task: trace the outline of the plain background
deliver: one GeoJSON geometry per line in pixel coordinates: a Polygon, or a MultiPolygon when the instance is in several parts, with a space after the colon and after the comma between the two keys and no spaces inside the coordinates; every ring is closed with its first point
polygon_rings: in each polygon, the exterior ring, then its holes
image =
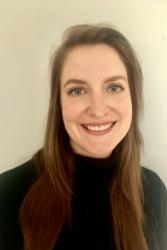
{"type": "Polygon", "coordinates": [[[18,165],[31,158],[32,154],[42,146],[47,116],[49,96],[49,60],[52,53],[61,40],[63,31],[69,26],[82,23],[103,23],[110,24],[121,31],[130,41],[137,53],[143,70],[144,80],[144,85],[143,89],[145,106],[143,119],[141,123],[141,128],[145,142],[144,153],[142,160],[142,164],[158,173],[162,180],[167,184],[167,166],[166,162],[167,150],[167,52],[167,0],[161,0],[83,0],[31,0],[27,1],[23,0],[1,1],[0,16],[0,156],[0,172],[10,169],[18,165]]]}

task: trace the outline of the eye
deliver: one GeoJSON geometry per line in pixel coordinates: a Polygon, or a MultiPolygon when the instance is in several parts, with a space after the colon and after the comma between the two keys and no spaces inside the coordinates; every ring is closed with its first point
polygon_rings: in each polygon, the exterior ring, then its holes
{"type": "Polygon", "coordinates": [[[118,93],[124,90],[124,89],[121,85],[117,84],[110,84],[108,87],[108,92],[117,93],[118,93]]]}
{"type": "Polygon", "coordinates": [[[87,92],[82,88],[72,88],[74,89],[70,89],[68,92],[68,95],[76,96],[80,96],[85,94],[87,92]]]}

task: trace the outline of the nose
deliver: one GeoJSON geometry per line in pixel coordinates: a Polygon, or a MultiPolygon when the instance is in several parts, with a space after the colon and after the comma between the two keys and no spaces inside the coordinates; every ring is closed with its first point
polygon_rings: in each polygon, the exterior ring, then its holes
{"type": "Polygon", "coordinates": [[[105,97],[103,95],[97,96],[97,95],[95,96],[91,96],[91,100],[89,102],[88,108],[87,112],[88,110],[88,115],[97,117],[98,118],[102,117],[108,114],[108,113],[110,109],[110,108],[107,102],[105,97]]]}

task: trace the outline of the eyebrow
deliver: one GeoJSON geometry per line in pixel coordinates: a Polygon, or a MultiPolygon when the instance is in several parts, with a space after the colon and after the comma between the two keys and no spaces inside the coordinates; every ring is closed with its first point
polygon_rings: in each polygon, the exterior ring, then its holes
{"type": "MultiPolygon", "coordinates": [[[[80,79],[73,78],[69,79],[65,82],[64,87],[64,89],[67,85],[76,83],[77,84],[81,84],[85,85],[89,83],[88,82],[84,80],[80,79]]],[[[105,84],[109,82],[119,80],[123,80],[127,82],[127,78],[125,76],[121,75],[117,75],[110,77],[104,80],[104,82],[105,84]]]]}

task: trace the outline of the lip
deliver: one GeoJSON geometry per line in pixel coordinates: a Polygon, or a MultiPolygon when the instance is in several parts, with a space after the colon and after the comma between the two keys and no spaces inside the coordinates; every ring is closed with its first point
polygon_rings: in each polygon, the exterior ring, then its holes
{"type": "Polygon", "coordinates": [[[112,126],[105,130],[101,131],[95,131],[87,129],[84,125],[81,125],[82,129],[88,134],[96,136],[100,136],[105,135],[111,132],[115,126],[115,124],[118,122],[111,122],[114,124],[112,126]]]}

